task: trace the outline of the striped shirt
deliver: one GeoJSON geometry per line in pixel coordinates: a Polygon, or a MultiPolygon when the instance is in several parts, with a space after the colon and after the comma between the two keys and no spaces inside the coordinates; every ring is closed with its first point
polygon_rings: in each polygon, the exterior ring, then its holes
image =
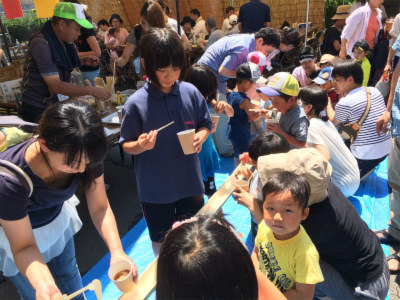
{"type": "MultiPolygon", "coordinates": [[[[390,133],[378,136],[376,132],[376,121],[383,113],[386,109],[383,97],[377,89],[373,87],[369,87],[371,94],[371,107],[367,117],[363,123],[359,134],[351,147],[351,151],[356,158],[369,160],[381,158],[390,152],[391,140],[391,135],[390,133]]],[[[365,110],[367,102],[366,87],[361,87],[353,90],[345,97],[339,100],[339,101],[335,108],[335,119],[344,124],[358,122],[365,110]]]]}
{"type": "Polygon", "coordinates": [[[305,142],[307,139],[307,133],[309,122],[304,111],[302,107],[297,104],[295,107],[286,112],[286,114],[281,114],[280,116],[279,123],[283,131],[288,134],[295,137],[298,141],[305,142]]]}

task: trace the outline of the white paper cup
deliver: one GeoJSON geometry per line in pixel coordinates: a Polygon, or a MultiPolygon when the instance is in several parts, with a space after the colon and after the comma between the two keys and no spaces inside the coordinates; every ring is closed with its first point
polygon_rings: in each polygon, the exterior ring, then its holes
{"type": "Polygon", "coordinates": [[[211,118],[214,125],[215,123],[215,128],[217,128],[219,120],[219,116],[217,115],[211,115],[211,118]]]}
{"type": "Polygon", "coordinates": [[[119,120],[121,123],[122,121],[122,113],[123,105],[119,105],[121,106],[117,106],[116,109],[118,114],[119,120]]]}
{"type": "Polygon", "coordinates": [[[112,264],[109,269],[108,274],[108,275],[110,279],[117,287],[120,291],[125,293],[130,292],[133,288],[135,284],[133,280],[132,267],[133,269],[133,267],[130,261],[126,260],[121,260],[112,264]],[[127,276],[124,276],[124,279],[117,279],[118,275],[122,275],[119,273],[124,272],[124,271],[129,272],[127,276]]]}
{"type": "Polygon", "coordinates": [[[235,184],[240,187],[244,189],[245,191],[249,192],[249,182],[248,180],[240,179],[241,180],[236,180],[235,184]]]}
{"type": "Polygon", "coordinates": [[[188,130],[182,131],[177,133],[178,138],[180,142],[182,149],[185,155],[187,155],[195,153],[196,151],[193,145],[193,139],[195,132],[195,130],[194,129],[190,129],[188,130]]]}

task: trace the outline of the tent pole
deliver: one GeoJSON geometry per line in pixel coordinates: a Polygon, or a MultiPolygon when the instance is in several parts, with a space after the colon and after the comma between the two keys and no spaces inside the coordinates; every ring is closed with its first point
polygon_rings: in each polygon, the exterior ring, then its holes
{"type": "Polygon", "coordinates": [[[181,28],[180,23],[180,15],[179,4],[179,0],[176,0],[176,8],[177,18],[177,22],[178,26],[177,27],[179,36],[181,36],[181,31],[180,33],[181,29],[180,31],[181,28]]]}
{"type": "Polygon", "coordinates": [[[309,9],[309,0],[307,0],[307,7],[306,22],[305,38],[304,46],[308,45],[307,44],[308,29],[309,9]]]}

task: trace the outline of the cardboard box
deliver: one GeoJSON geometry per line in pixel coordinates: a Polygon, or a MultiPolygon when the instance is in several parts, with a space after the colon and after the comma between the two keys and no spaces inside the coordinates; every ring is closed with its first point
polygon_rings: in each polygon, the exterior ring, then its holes
{"type": "Polygon", "coordinates": [[[22,79],[21,78],[19,79],[13,80],[0,83],[0,103],[6,103],[11,102],[17,100],[17,95],[21,93],[21,83],[22,79]]]}

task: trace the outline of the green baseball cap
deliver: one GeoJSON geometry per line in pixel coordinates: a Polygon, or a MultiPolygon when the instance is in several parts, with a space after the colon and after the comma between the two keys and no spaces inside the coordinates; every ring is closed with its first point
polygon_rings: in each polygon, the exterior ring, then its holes
{"type": "Polygon", "coordinates": [[[88,29],[92,29],[94,26],[87,20],[84,12],[84,8],[82,5],[74,3],[66,2],[60,2],[55,5],[53,14],[54,16],[66,19],[70,19],[75,21],[81,26],[88,29]]]}

